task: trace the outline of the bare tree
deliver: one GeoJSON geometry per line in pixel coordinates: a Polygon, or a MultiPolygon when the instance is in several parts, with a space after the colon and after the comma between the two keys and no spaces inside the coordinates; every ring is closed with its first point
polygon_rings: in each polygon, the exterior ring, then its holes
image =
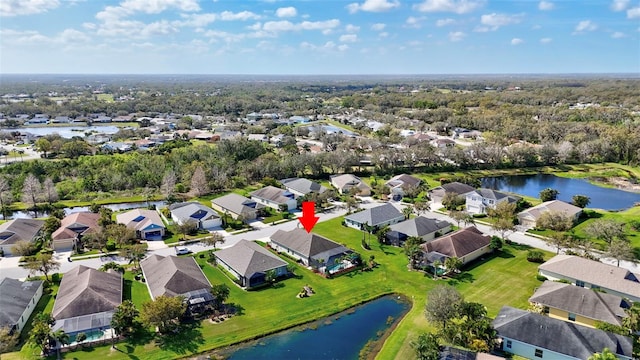
{"type": "Polygon", "coordinates": [[[191,189],[192,193],[196,196],[200,196],[208,193],[209,191],[207,180],[204,172],[203,168],[199,166],[195,170],[192,176],[191,183],[191,189]]]}
{"type": "Polygon", "coordinates": [[[169,198],[174,194],[176,183],[176,175],[174,171],[172,170],[168,170],[163,177],[161,187],[161,192],[165,198],[169,198]]]}
{"type": "Polygon", "coordinates": [[[0,176],[0,210],[2,213],[4,219],[8,218],[6,213],[8,206],[10,206],[13,200],[13,197],[11,193],[11,188],[9,183],[6,178],[0,176]]]}
{"type": "Polygon", "coordinates": [[[632,261],[635,259],[633,247],[631,245],[628,241],[620,239],[614,239],[609,245],[606,255],[613,258],[617,261],[617,265],[619,268],[621,260],[632,261]]]}
{"type": "Polygon", "coordinates": [[[32,208],[35,208],[42,192],[42,186],[38,180],[33,174],[29,174],[25,179],[23,187],[22,200],[24,202],[31,205],[32,208]]]}
{"type": "Polygon", "coordinates": [[[43,189],[45,198],[48,203],[51,204],[59,199],[58,193],[54,184],[51,178],[47,177],[44,182],[43,185],[43,189]]]}
{"type": "Polygon", "coordinates": [[[225,240],[224,236],[219,233],[212,233],[211,236],[203,238],[201,241],[204,244],[209,246],[213,246],[215,250],[218,243],[222,244],[226,241],[225,240]]]}

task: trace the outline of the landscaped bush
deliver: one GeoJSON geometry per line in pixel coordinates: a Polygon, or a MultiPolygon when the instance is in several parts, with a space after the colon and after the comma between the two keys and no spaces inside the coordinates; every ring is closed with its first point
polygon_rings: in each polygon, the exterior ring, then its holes
{"type": "Polygon", "coordinates": [[[542,251],[536,250],[529,250],[527,253],[527,259],[529,262],[542,263],[544,262],[544,255],[542,251]]]}
{"type": "Polygon", "coordinates": [[[487,216],[487,214],[473,214],[473,216],[472,214],[473,218],[486,218],[487,216]]]}
{"type": "Polygon", "coordinates": [[[115,251],[116,249],[116,244],[113,240],[109,240],[108,242],[107,240],[106,247],[105,245],[107,251],[115,251]]]}
{"type": "Polygon", "coordinates": [[[542,275],[538,274],[536,275],[536,279],[542,282],[543,282],[547,280],[548,280],[548,278],[542,275]]]}

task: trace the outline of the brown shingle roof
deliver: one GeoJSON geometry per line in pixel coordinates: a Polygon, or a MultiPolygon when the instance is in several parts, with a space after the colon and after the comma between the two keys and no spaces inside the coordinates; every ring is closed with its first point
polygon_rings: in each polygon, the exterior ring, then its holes
{"type": "Polygon", "coordinates": [[[427,253],[436,252],[451,257],[461,258],[490,244],[490,236],[484,234],[474,226],[467,227],[469,228],[462,229],[422,245],[421,246],[427,253]]]}
{"type": "Polygon", "coordinates": [[[162,295],[167,296],[176,296],[203,289],[209,289],[211,285],[205,276],[193,257],[184,257],[152,255],[140,263],[142,269],[151,295],[154,299],[162,295]]]}
{"type": "Polygon", "coordinates": [[[61,220],[61,226],[51,234],[53,240],[66,239],[74,238],[79,234],[69,228],[71,227],[87,227],[87,229],[82,232],[82,234],[90,232],[98,228],[98,221],[100,217],[100,214],[89,212],[80,212],[76,213],[70,214],[61,220]]]}
{"type": "Polygon", "coordinates": [[[15,219],[0,225],[0,245],[7,245],[14,244],[20,241],[33,241],[35,237],[42,228],[44,224],[44,220],[28,219],[15,219]]]}

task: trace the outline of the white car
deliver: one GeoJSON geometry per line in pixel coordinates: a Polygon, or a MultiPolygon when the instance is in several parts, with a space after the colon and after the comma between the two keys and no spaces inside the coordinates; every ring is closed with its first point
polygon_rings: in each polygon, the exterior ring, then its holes
{"type": "Polygon", "coordinates": [[[185,247],[176,247],[176,254],[178,255],[182,255],[191,253],[191,250],[189,248],[185,247]]]}

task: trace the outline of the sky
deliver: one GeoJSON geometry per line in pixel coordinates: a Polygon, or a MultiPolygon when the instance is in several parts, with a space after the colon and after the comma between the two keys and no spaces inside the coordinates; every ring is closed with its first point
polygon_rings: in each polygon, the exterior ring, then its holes
{"type": "Polygon", "coordinates": [[[640,73],[640,0],[327,0],[0,0],[0,73],[155,74],[472,74],[549,73],[640,73]]]}

